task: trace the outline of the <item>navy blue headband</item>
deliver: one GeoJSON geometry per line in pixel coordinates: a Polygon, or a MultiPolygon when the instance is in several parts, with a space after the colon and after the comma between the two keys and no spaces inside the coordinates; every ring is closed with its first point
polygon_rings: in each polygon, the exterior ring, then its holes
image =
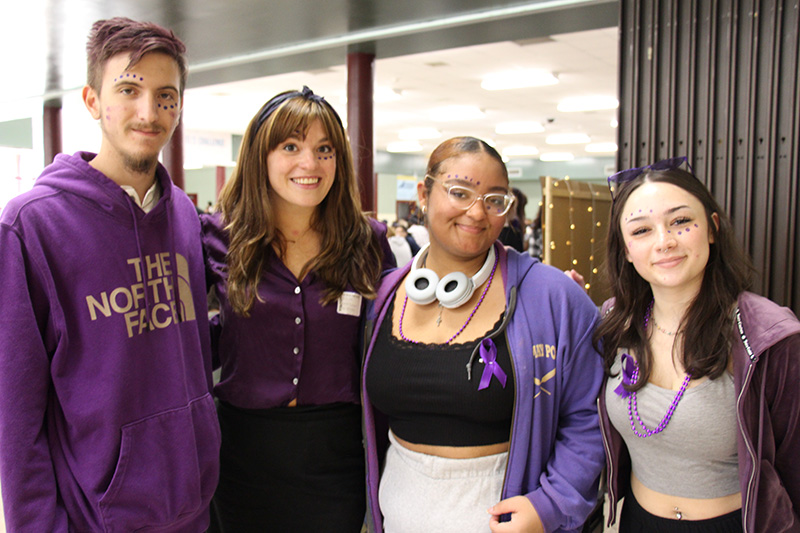
{"type": "Polygon", "coordinates": [[[343,128],[342,122],[338,114],[332,106],[321,96],[314,94],[312,90],[304,85],[302,91],[291,91],[279,94],[274,97],[264,104],[259,113],[257,121],[255,122],[251,137],[251,144],[256,134],[268,117],[278,109],[283,103],[292,98],[299,97],[327,106],[332,112],[340,126],[343,128]]]}

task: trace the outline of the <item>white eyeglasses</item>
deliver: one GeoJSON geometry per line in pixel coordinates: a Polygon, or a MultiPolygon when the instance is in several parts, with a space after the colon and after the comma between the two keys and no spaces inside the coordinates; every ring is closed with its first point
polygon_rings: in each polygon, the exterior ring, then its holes
{"type": "Polygon", "coordinates": [[[495,216],[502,216],[506,215],[516,198],[510,193],[487,193],[483,195],[479,195],[472,189],[459,185],[445,183],[429,175],[425,176],[443,186],[447,193],[447,196],[450,202],[454,207],[465,210],[469,209],[479,200],[481,200],[488,214],[495,216]]]}

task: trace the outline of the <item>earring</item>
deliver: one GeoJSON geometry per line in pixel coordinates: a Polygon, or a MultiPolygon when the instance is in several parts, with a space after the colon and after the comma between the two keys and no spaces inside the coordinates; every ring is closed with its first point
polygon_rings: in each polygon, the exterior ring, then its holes
{"type": "Polygon", "coordinates": [[[421,208],[421,209],[423,216],[427,214],[426,213],[427,209],[425,205],[424,204],[421,208]]]}

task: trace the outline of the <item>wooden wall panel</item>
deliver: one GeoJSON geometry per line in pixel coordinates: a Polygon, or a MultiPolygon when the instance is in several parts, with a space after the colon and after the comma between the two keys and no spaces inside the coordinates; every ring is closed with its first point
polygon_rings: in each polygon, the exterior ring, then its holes
{"type": "Polygon", "coordinates": [[[618,169],[639,166],[677,155],[687,155],[698,178],[706,184],[733,220],[736,234],[752,257],[758,272],[753,290],[800,313],[800,83],[800,0],[622,0],[620,4],[620,43],[618,169]]]}

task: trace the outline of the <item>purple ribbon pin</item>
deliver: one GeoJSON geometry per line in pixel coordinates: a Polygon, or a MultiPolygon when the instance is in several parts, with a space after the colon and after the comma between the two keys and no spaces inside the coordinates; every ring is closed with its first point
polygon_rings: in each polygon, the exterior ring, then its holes
{"type": "Polygon", "coordinates": [[[496,361],[497,355],[497,348],[491,338],[486,338],[481,341],[480,350],[480,357],[485,366],[481,378],[479,385],[478,390],[482,390],[489,387],[492,376],[494,375],[500,383],[503,389],[506,387],[507,375],[496,361]]]}
{"type": "Polygon", "coordinates": [[[637,365],[634,358],[627,353],[623,353],[621,357],[622,375],[622,381],[618,387],[614,391],[617,395],[624,399],[628,397],[631,393],[625,389],[625,385],[629,386],[633,384],[633,374],[637,365]]]}

